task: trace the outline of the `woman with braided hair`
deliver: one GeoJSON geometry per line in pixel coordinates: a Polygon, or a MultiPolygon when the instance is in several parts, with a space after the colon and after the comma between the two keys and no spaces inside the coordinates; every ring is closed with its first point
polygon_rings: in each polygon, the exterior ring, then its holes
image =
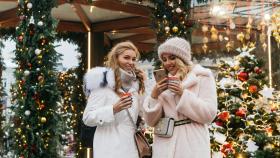
{"type": "Polygon", "coordinates": [[[141,70],[137,69],[135,64],[140,54],[138,50],[132,42],[121,42],[112,48],[108,55],[108,60],[105,67],[97,67],[90,70],[85,76],[85,89],[88,96],[88,101],[83,116],[84,123],[89,126],[97,126],[93,142],[93,158],[114,158],[118,157],[125,158],[138,158],[138,152],[134,140],[134,127],[126,112],[126,108],[132,116],[133,122],[137,121],[138,116],[142,102],[143,94],[145,90],[144,83],[144,74],[141,70]]]}

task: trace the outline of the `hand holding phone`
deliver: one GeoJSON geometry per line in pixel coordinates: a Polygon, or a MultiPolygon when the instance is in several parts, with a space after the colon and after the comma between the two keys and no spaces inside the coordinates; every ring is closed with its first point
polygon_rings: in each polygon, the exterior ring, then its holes
{"type": "Polygon", "coordinates": [[[157,70],[156,70],[153,72],[155,80],[157,81],[155,82],[158,82],[162,80],[167,77],[166,71],[163,69],[159,69],[157,70]]]}

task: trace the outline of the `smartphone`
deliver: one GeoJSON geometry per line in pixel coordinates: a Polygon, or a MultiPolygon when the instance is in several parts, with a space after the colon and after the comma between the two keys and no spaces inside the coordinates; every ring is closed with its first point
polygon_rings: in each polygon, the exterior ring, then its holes
{"type": "Polygon", "coordinates": [[[158,82],[165,78],[166,77],[167,77],[166,71],[163,69],[160,69],[156,70],[153,72],[155,80],[157,81],[155,82],[158,82]]]}

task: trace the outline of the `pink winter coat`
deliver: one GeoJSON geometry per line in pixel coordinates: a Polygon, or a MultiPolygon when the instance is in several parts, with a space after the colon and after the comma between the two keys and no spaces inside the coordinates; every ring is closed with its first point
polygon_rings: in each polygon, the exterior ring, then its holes
{"type": "Polygon", "coordinates": [[[179,120],[188,118],[194,121],[190,124],[187,124],[175,127],[172,138],[166,138],[155,136],[153,146],[153,158],[210,158],[210,138],[208,128],[208,124],[212,122],[216,115],[217,111],[217,98],[215,80],[210,70],[199,65],[195,65],[192,70],[182,82],[182,85],[184,89],[183,95],[180,97],[176,95],[175,96],[168,90],[165,91],[156,99],[149,97],[145,99],[143,107],[144,111],[144,117],[147,124],[153,127],[158,121],[162,115],[162,109],[165,116],[173,117],[175,120],[179,120]]]}

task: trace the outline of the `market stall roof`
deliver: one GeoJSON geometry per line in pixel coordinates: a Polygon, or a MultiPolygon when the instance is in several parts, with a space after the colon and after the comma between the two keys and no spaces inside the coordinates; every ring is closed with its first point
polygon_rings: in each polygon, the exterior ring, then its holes
{"type": "MultiPolygon", "coordinates": [[[[128,0],[124,3],[117,0],[97,0],[92,3],[88,3],[87,0],[75,0],[70,3],[68,0],[58,0],[58,7],[53,9],[52,15],[59,20],[58,31],[86,32],[90,30],[94,32],[104,32],[105,39],[105,43],[114,43],[125,40],[131,40],[143,51],[148,51],[153,50],[156,40],[156,35],[151,26],[151,20],[150,15],[152,14],[153,6],[152,4],[145,1],[141,4],[128,0]]],[[[253,31],[258,31],[256,28],[266,13],[270,14],[279,8],[280,1],[273,0],[269,1],[258,0],[250,1],[233,1],[225,0],[227,1],[217,2],[213,1],[207,4],[197,4],[193,2],[193,7],[191,11],[191,20],[211,26],[217,26],[218,32],[225,35],[226,29],[229,25],[229,18],[231,18],[234,22],[237,28],[245,28],[249,16],[253,18],[254,27],[253,31]]],[[[17,0],[0,0],[0,27],[15,27],[20,21],[16,14],[17,8],[17,0]]],[[[193,32],[193,50],[201,48],[202,40],[204,35],[200,28],[193,32]]],[[[215,42],[210,42],[208,45],[209,49],[214,49],[221,46],[215,42]]],[[[232,30],[233,35],[237,33],[239,29],[232,30]]]]}

